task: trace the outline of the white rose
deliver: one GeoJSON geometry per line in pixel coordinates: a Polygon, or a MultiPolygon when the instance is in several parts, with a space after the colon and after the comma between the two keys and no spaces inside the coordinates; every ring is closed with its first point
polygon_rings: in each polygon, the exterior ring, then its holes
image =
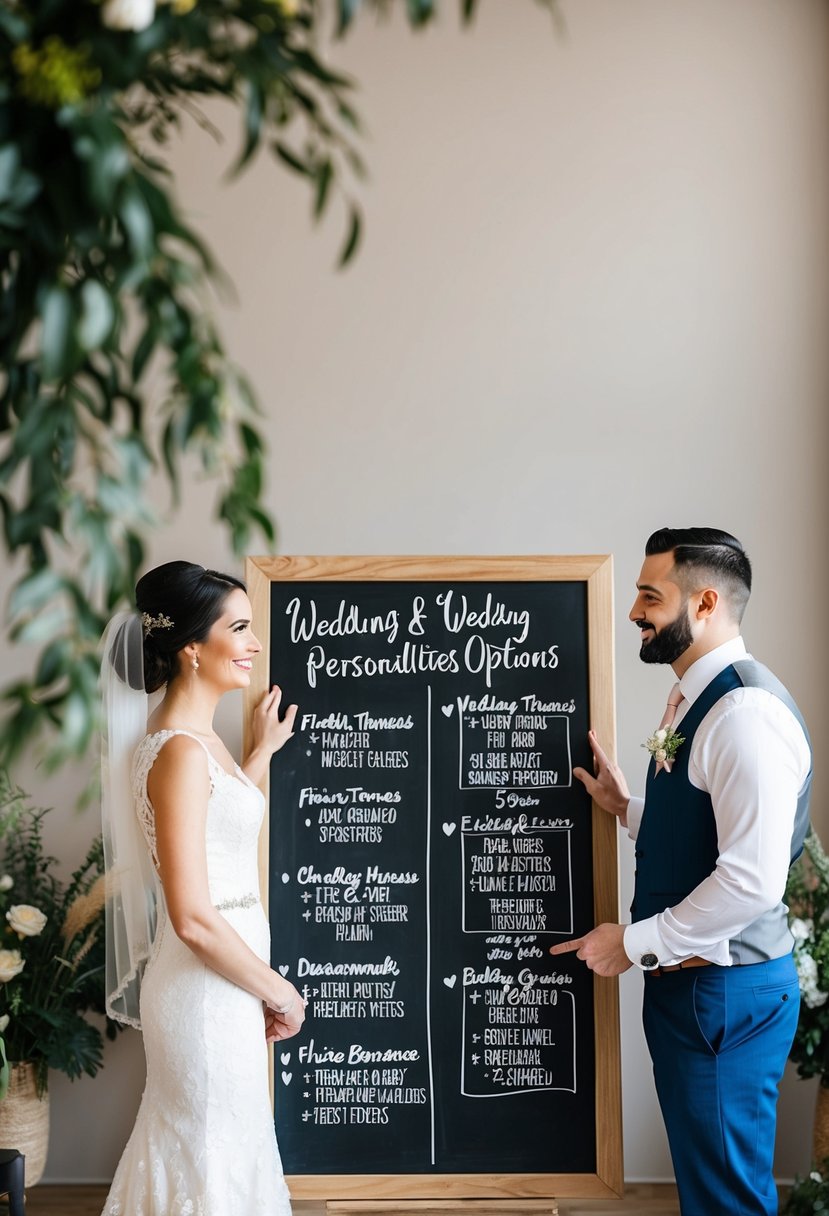
{"type": "Polygon", "coordinates": [[[810,1174],[810,1179],[818,1183],[822,1181],[822,1177],[820,1173],[816,1171],[812,1171],[810,1174]]]}
{"type": "Polygon", "coordinates": [[[101,17],[103,25],[111,29],[129,31],[140,31],[146,29],[152,22],[155,16],[155,0],[105,0],[101,10],[101,17]]]}
{"type": "Polygon", "coordinates": [[[796,942],[802,942],[808,940],[811,934],[811,923],[799,918],[793,918],[790,925],[791,932],[796,942]]]}
{"type": "Polygon", "coordinates": [[[4,892],[10,890],[14,884],[13,880],[10,875],[4,874],[0,879],[0,891],[4,892]]]}
{"type": "Polygon", "coordinates": [[[667,736],[667,729],[658,729],[654,734],[654,739],[659,743],[663,743],[667,736]]]}
{"type": "Polygon", "coordinates": [[[667,758],[667,753],[664,749],[660,748],[654,752],[654,757],[657,762],[665,762],[667,758]]]}
{"type": "Polygon", "coordinates": [[[13,979],[22,971],[25,964],[19,951],[15,950],[2,949],[0,952],[0,983],[4,983],[13,979]]]}
{"type": "Polygon", "coordinates": [[[829,999],[829,994],[819,989],[815,983],[810,989],[802,993],[805,1004],[812,1009],[821,1008],[829,999]]]}
{"type": "Polygon", "coordinates": [[[10,1016],[7,1014],[0,1016],[0,1034],[4,1033],[8,1026],[10,1021],[10,1016]]]}
{"type": "Polygon", "coordinates": [[[33,937],[41,933],[47,922],[47,918],[44,913],[32,905],[21,904],[11,906],[6,914],[6,918],[13,930],[22,936],[33,937]]]}

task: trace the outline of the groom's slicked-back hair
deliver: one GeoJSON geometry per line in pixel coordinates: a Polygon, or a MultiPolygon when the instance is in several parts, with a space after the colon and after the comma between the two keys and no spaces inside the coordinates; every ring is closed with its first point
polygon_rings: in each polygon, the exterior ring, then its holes
{"type": "Polygon", "coordinates": [[[732,614],[738,624],[741,620],[751,591],[752,573],[750,561],[740,541],[731,534],[715,528],[697,527],[676,529],[664,527],[658,530],[649,537],[645,547],[646,556],[672,552],[678,581],[686,592],[697,589],[701,578],[722,592],[731,608],[732,614]]]}

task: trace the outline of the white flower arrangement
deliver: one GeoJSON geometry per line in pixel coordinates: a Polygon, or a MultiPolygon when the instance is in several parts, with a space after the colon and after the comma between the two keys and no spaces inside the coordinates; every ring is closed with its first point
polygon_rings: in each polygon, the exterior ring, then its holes
{"type": "Polygon", "coordinates": [[[806,838],[802,855],[790,870],[785,899],[789,907],[789,925],[794,941],[794,957],[801,995],[800,1015],[791,1055],[802,1077],[820,1076],[824,1085],[829,1085],[829,860],[813,830],[806,838]]]}
{"type": "Polygon", "coordinates": [[[812,952],[816,943],[814,931],[814,923],[811,918],[803,918],[793,917],[790,922],[790,930],[795,940],[794,957],[802,999],[810,1009],[818,1009],[829,1000],[829,993],[822,990],[819,986],[819,974],[817,962],[812,952]]]}
{"type": "Polygon", "coordinates": [[[657,774],[664,768],[666,772],[670,772],[678,749],[685,740],[673,727],[658,728],[646,741],[642,746],[646,749],[655,760],[657,774]]]}

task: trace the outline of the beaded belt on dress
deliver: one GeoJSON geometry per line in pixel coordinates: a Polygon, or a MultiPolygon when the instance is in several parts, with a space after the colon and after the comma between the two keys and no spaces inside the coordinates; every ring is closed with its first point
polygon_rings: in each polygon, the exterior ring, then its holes
{"type": "Polygon", "coordinates": [[[222,901],[213,905],[217,910],[222,911],[238,908],[247,909],[259,903],[259,897],[253,893],[248,893],[243,896],[222,901]]]}

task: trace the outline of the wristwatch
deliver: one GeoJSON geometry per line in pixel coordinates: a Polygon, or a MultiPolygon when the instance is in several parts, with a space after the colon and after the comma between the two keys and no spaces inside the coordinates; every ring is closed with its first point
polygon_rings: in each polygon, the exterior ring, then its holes
{"type": "Polygon", "coordinates": [[[640,958],[640,966],[645,970],[654,970],[659,964],[658,956],[652,952],[645,952],[640,958]]]}

